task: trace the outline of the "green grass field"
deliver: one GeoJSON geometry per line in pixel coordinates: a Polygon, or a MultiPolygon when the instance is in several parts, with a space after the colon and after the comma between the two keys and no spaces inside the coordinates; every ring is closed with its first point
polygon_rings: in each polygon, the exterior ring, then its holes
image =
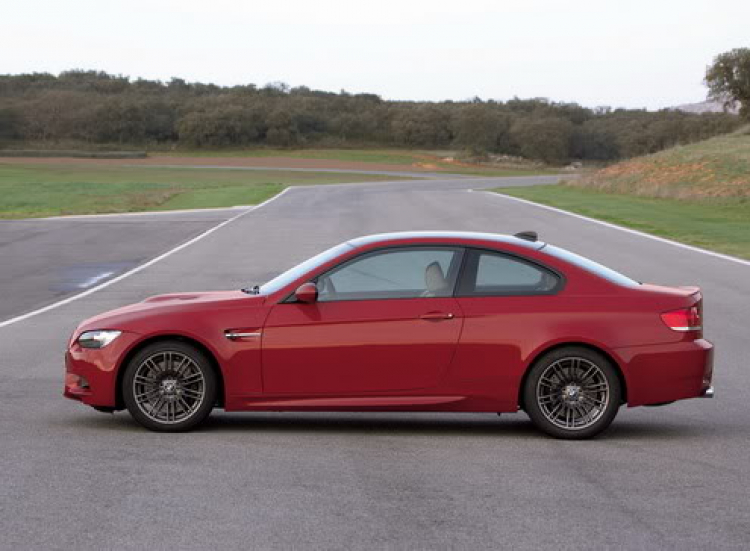
{"type": "Polygon", "coordinates": [[[484,176],[518,176],[542,174],[554,174],[560,172],[553,168],[542,168],[531,166],[485,166],[477,164],[458,163],[443,161],[444,158],[453,156],[457,152],[447,151],[363,149],[303,149],[297,150],[269,149],[215,150],[196,150],[154,151],[148,153],[151,158],[185,157],[202,158],[210,157],[222,158],[277,158],[327,160],[344,162],[396,165],[407,165],[429,171],[431,170],[454,174],[484,176]]]}
{"type": "Polygon", "coordinates": [[[605,192],[566,185],[553,185],[519,188],[500,188],[493,191],[548,205],[685,243],[744,258],[750,259],[750,198],[718,198],[699,200],[682,200],[633,196],[605,192]]]}
{"type": "Polygon", "coordinates": [[[335,183],[398,180],[394,177],[356,174],[284,171],[253,171],[180,168],[128,167],[66,164],[54,165],[28,165],[6,164],[0,163],[0,218],[8,219],[77,214],[87,214],[222,207],[257,204],[271,197],[290,185],[331,184],[335,183]]]}
{"type": "Polygon", "coordinates": [[[434,157],[435,152],[403,150],[361,149],[301,149],[297,150],[261,148],[257,149],[242,149],[238,150],[214,149],[162,151],[149,152],[150,157],[168,156],[173,157],[242,157],[257,158],[274,157],[304,159],[320,159],[353,162],[363,162],[387,164],[410,164],[424,162],[426,158],[434,157]]]}

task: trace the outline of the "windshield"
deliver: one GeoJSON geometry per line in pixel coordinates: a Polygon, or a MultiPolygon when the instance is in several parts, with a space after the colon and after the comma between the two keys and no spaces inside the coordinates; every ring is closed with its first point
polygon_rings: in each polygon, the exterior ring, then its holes
{"type": "Polygon", "coordinates": [[[543,249],[543,252],[560,259],[566,261],[607,280],[613,283],[621,285],[631,287],[640,285],[640,283],[614,270],[589,259],[564,249],[550,245],[546,245],[543,249]]]}
{"type": "Polygon", "coordinates": [[[280,290],[305,274],[333,259],[339,256],[353,247],[347,243],[342,243],[324,251],[293,267],[261,286],[259,291],[265,294],[270,294],[280,290]]]}

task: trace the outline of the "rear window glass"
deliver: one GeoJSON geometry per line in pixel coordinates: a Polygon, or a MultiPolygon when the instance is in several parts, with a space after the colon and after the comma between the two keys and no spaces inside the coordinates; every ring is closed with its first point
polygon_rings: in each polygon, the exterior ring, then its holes
{"type": "Polygon", "coordinates": [[[546,245],[541,251],[549,255],[570,263],[611,282],[619,285],[631,287],[640,285],[640,283],[614,270],[582,256],[564,249],[550,245],[546,245]]]}

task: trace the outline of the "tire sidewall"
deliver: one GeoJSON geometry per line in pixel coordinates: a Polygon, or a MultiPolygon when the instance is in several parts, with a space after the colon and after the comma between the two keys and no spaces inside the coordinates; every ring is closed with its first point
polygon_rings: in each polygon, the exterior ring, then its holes
{"type": "Polygon", "coordinates": [[[126,406],[132,417],[140,424],[150,430],[160,432],[183,432],[191,429],[203,422],[210,414],[215,404],[217,392],[217,378],[209,360],[203,352],[188,344],[177,341],[163,341],[146,346],[135,355],[129,362],[123,377],[122,395],[126,406]],[[156,421],[147,416],[137,405],[133,392],[133,381],[138,368],[146,358],[161,352],[177,352],[190,357],[203,373],[205,394],[202,404],[192,416],[178,423],[167,424],[156,421]]]}
{"type": "Polygon", "coordinates": [[[523,394],[525,410],[535,425],[540,429],[551,436],[562,439],[585,439],[595,437],[608,428],[616,416],[621,405],[622,395],[621,383],[617,372],[611,361],[601,354],[587,348],[570,346],[558,349],[544,355],[535,362],[530,371],[525,383],[523,394]],[[606,379],[610,390],[609,402],[604,412],[594,424],[583,429],[571,430],[558,427],[546,418],[538,404],[536,395],[538,382],[544,372],[552,363],[568,357],[578,357],[583,358],[595,364],[600,368],[606,379]]]}

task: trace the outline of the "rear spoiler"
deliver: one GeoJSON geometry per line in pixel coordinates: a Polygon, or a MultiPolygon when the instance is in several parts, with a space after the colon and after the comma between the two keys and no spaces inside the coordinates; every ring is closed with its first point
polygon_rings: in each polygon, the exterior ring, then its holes
{"type": "Polygon", "coordinates": [[[534,231],[524,231],[514,234],[514,237],[528,241],[534,242],[538,241],[538,233],[534,231]]]}

